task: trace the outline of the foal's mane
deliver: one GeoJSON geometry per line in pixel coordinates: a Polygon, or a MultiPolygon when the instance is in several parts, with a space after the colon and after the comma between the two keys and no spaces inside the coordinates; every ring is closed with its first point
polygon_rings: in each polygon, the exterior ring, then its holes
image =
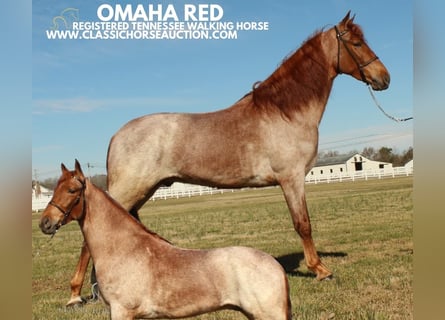
{"type": "Polygon", "coordinates": [[[126,214],[128,219],[133,219],[137,224],[144,231],[152,236],[157,239],[168,243],[171,244],[171,242],[161,236],[153,231],[149,230],[142,222],[138,220],[134,217],[127,211],[113,198],[108,193],[96,186],[88,179],[86,179],[90,182],[89,185],[93,186],[96,191],[102,193],[110,203],[116,210],[120,211],[125,214],[126,214]]]}

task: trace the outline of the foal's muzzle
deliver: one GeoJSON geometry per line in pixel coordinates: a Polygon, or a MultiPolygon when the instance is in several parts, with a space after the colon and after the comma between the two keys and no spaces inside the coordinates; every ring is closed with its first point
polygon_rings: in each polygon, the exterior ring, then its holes
{"type": "Polygon", "coordinates": [[[43,217],[40,222],[39,226],[42,232],[45,234],[51,235],[55,234],[60,227],[60,223],[58,222],[54,223],[51,219],[47,217],[43,217]]]}

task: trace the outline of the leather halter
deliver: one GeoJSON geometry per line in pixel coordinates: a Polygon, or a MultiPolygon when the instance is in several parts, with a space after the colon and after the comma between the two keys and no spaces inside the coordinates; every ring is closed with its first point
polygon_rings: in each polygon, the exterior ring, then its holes
{"type": "Polygon", "coordinates": [[[350,30],[343,30],[341,33],[338,29],[337,26],[334,26],[336,33],[337,40],[338,44],[337,65],[337,66],[336,70],[338,74],[342,74],[343,72],[341,71],[340,64],[340,42],[343,44],[346,50],[356,64],[358,69],[359,70],[362,81],[366,83],[366,84],[370,84],[369,83],[366,79],[365,75],[363,71],[364,68],[379,58],[375,56],[364,63],[360,63],[357,58],[348,46],[347,44],[352,42],[347,40],[343,39],[343,36],[350,30]]]}
{"type": "MultiPolygon", "coordinates": [[[[52,236],[53,237],[61,226],[65,224],[67,219],[76,205],[79,203],[81,198],[84,194],[85,188],[86,188],[85,181],[83,181],[77,177],[72,177],[77,180],[81,185],[82,186],[78,189],[74,191],[79,193],[77,197],[68,209],[63,209],[60,205],[56,204],[52,199],[48,204],[48,205],[52,205],[60,211],[61,211],[64,217],[63,218],[56,226],[56,228],[52,236]]],[[[84,199],[84,206],[83,206],[85,209],[85,197],[83,197],[84,199]]]]}

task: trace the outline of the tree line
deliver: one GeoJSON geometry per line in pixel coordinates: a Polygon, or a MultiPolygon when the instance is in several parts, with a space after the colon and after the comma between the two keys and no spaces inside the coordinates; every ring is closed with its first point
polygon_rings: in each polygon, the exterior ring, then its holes
{"type": "MultiPolygon", "coordinates": [[[[104,174],[100,174],[90,177],[91,182],[101,189],[106,190],[107,186],[107,176],[104,174]]],[[[51,177],[53,178],[48,178],[42,181],[40,181],[40,185],[51,190],[54,190],[57,184],[59,177],[51,177]]],[[[35,183],[34,179],[32,184],[34,188],[35,183]]]]}
{"type": "MultiPolygon", "coordinates": [[[[392,163],[394,167],[404,166],[407,162],[413,159],[413,147],[409,147],[408,149],[401,152],[398,152],[391,148],[387,147],[382,147],[378,149],[371,147],[366,147],[360,152],[355,150],[350,152],[352,154],[359,153],[363,156],[371,160],[392,163]]],[[[104,190],[107,188],[106,184],[107,178],[105,174],[98,174],[100,175],[95,175],[90,178],[93,183],[100,188],[104,190]]],[[[53,178],[47,178],[39,183],[46,188],[53,190],[58,182],[58,176],[53,178]]],[[[323,151],[318,154],[319,159],[333,157],[338,156],[341,154],[337,151],[323,151]]],[[[33,180],[33,187],[35,183],[33,180]]]]}

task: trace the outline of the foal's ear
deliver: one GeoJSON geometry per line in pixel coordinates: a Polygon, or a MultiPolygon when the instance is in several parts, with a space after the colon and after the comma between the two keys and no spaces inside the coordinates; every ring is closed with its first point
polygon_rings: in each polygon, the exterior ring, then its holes
{"type": "Polygon", "coordinates": [[[63,174],[67,173],[68,172],[70,171],[67,169],[63,163],[61,163],[61,169],[63,174]]]}
{"type": "Polygon", "coordinates": [[[75,168],[76,174],[78,174],[82,177],[84,176],[79,162],[76,158],[75,160],[75,168]]]}

